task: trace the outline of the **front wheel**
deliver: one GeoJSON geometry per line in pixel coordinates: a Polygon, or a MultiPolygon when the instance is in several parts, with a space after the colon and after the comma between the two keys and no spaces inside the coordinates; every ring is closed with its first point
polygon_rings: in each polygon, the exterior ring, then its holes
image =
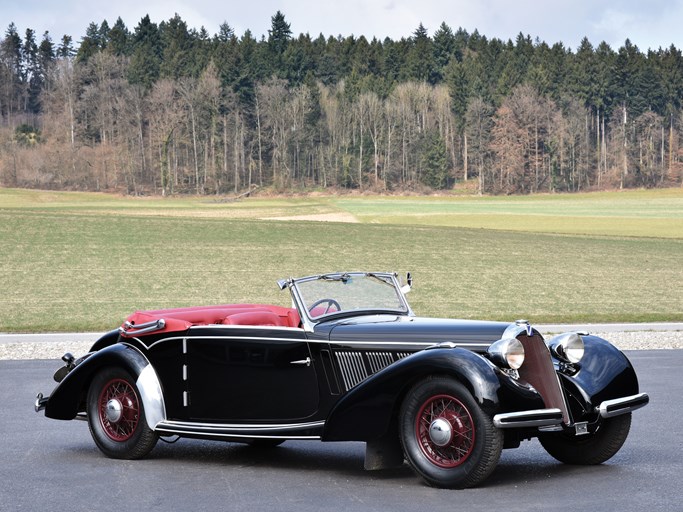
{"type": "Polygon", "coordinates": [[[154,447],[158,439],[157,434],[148,427],[142,402],[134,380],[128,372],[120,368],[112,367],[100,371],[93,380],[89,389],[87,400],[87,413],[90,432],[98,448],[108,457],[120,459],[139,459],[148,454],[154,447]]]}
{"type": "Polygon", "coordinates": [[[493,425],[491,418],[483,412],[467,389],[457,381],[444,377],[434,377],[420,382],[410,390],[402,406],[400,414],[400,436],[406,458],[415,471],[430,485],[448,488],[463,488],[475,486],[487,478],[497,465],[503,447],[503,433],[493,425]]]}
{"type": "Polygon", "coordinates": [[[540,436],[539,440],[546,451],[553,457],[562,463],[577,465],[595,465],[603,463],[616,454],[623,445],[629,433],[631,422],[631,413],[607,419],[603,419],[597,429],[592,433],[578,436],[561,433],[553,434],[548,433],[540,436]]]}

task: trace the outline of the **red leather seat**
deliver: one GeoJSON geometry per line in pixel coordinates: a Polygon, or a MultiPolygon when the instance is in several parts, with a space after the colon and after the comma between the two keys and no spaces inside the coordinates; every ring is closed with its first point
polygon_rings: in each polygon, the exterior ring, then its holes
{"type": "Polygon", "coordinates": [[[222,323],[228,325],[243,325],[266,326],[280,326],[289,327],[289,323],[288,319],[269,311],[254,311],[252,312],[247,312],[231,314],[224,319],[222,323]]]}

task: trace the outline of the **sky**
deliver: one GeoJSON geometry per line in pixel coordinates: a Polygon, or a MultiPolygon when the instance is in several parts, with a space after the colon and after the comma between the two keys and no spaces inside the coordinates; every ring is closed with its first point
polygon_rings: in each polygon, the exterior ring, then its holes
{"type": "Polygon", "coordinates": [[[76,44],[81,40],[90,21],[99,24],[106,19],[111,27],[119,16],[132,32],[147,13],[155,24],[169,19],[177,13],[191,28],[200,29],[203,25],[211,35],[217,33],[221,23],[227,22],[239,37],[248,29],[257,40],[263,35],[267,37],[273,15],[280,10],[290,24],[293,36],[308,32],[314,39],[321,33],[325,36],[364,36],[368,39],[389,37],[395,40],[411,36],[421,22],[432,36],[443,21],[454,30],[462,28],[470,33],[475,30],[489,38],[514,39],[520,32],[550,44],[560,42],[574,51],[585,36],[595,47],[604,40],[615,50],[622,46],[627,38],[643,52],[671,46],[683,47],[683,0],[365,0],[142,0],[95,1],[91,0],[0,0],[0,36],[13,21],[22,37],[27,28],[34,29],[39,41],[46,30],[56,43],[65,34],[71,35],[76,44]]]}

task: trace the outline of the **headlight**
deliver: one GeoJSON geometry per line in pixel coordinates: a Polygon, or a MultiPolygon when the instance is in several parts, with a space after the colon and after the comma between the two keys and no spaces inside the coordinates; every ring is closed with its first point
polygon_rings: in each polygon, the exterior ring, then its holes
{"type": "Polygon", "coordinates": [[[577,363],[582,359],[585,349],[583,340],[581,336],[574,332],[569,332],[553,337],[548,343],[551,350],[556,357],[562,361],[569,363],[577,363]]]}
{"type": "Polygon", "coordinates": [[[523,364],[525,355],[522,343],[517,338],[505,338],[495,342],[489,347],[487,351],[492,361],[499,367],[508,368],[515,370],[519,369],[523,364]]]}

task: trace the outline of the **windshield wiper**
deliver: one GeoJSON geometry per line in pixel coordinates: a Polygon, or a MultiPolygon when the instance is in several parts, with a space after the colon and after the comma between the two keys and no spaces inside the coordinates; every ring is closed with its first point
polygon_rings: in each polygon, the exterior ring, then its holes
{"type": "Polygon", "coordinates": [[[395,288],[393,282],[388,281],[385,277],[377,275],[373,273],[365,273],[365,276],[376,280],[385,285],[395,288]]]}
{"type": "Polygon", "coordinates": [[[351,277],[348,273],[345,273],[341,274],[334,274],[336,275],[326,274],[318,276],[318,279],[322,280],[333,281],[341,281],[344,283],[348,282],[351,278],[351,277]]]}

